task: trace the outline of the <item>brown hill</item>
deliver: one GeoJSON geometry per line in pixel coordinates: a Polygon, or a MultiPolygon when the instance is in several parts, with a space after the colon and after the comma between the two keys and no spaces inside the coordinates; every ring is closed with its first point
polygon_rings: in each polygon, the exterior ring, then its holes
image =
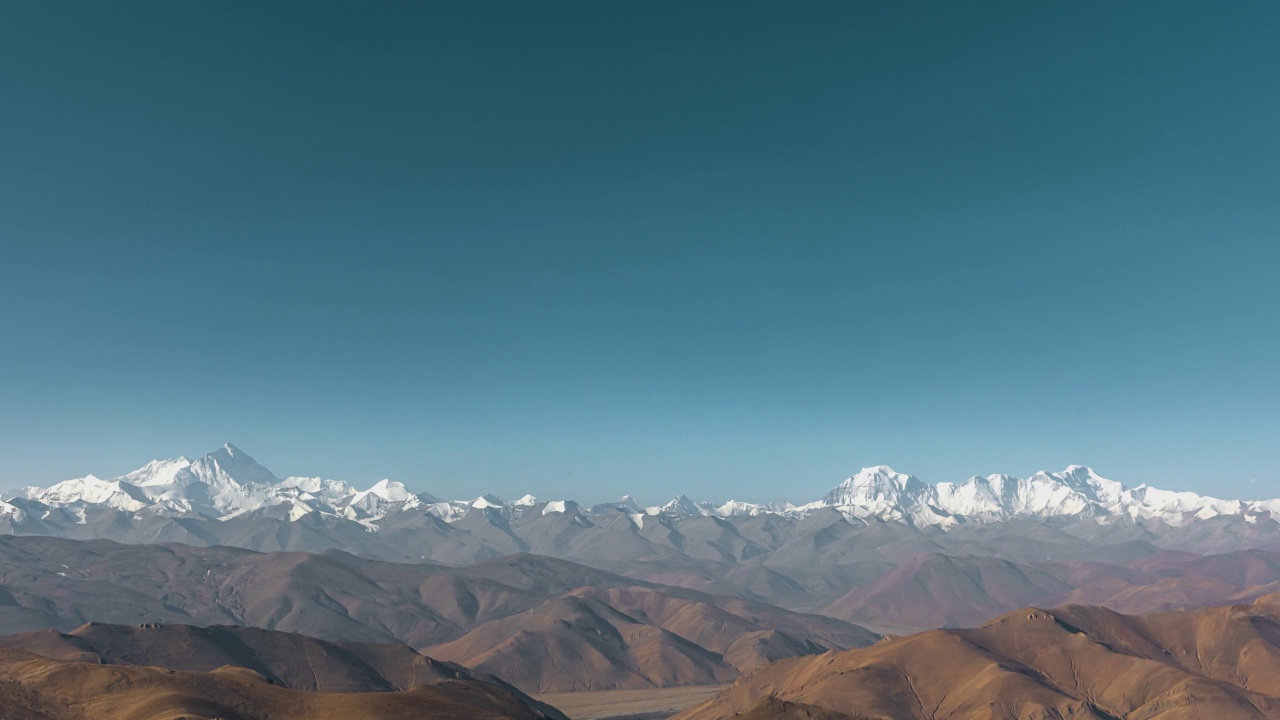
{"type": "Polygon", "coordinates": [[[205,720],[252,720],[269,717],[275,720],[408,720],[412,718],[533,720],[563,716],[553,711],[549,714],[527,704],[516,695],[496,685],[468,680],[450,679],[404,691],[372,693],[321,693],[297,691],[271,684],[267,679],[248,669],[228,666],[204,673],[169,670],[155,667],[107,665],[51,659],[19,650],[0,650],[0,717],[9,720],[169,720],[205,720]]]}
{"type": "Polygon", "coordinates": [[[1264,603],[1136,616],[1092,606],[1069,606],[1052,610],[1022,609],[971,630],[935,630],[883,641],[869,648],[780,661],[739,681],[726,692],[679,716],[682,720],[712,720],[744,716],[767,720],[805,716],[783,705],[794,702],[806,713],[832,712],[852,718],[890,718],[898,720],[1077,718],[1147,720],[1280,718],[1280,606],[1264,603]]]}
{"type": "Polygon", "coordinates": [[[1096,564],[1072,567],[1064,576],[1074,589],[1052,599],[1049,604],[1091,604],[1104,605],[1121,612],[1144,613],[1235,603],[1251,602],[1257,597],[1280,590],[1280,554],[1255,550],[1246,550],[1208,556],[1168,551],[1128,562],[1118,567],[1096,564]]]}
{"type": "Polygon", "coordinates": [[[730,681],[738,675],[720,656],[661,628],[641,622],[591,598],[570,595],[555,599],[523,614],[487,623],[457,640],[429,649],[435,655],[493,674],[527,691],[548,692],[579,690],[634,689],[646,687],[666,687],[683,684],[716,684],[730,681]]]}
{"type": "Polygon", "coordinates": [[[494,685],[554,718],[558,713],[493,676],[421,655],[405,645],[328,642],[300,635],[249,627],[219,626],[203,628],[181,625],[124,626],[98,623],[89,623],[69,633],[45,630],[0,637],[0,649],[22,650],[52,659],[99,664],[138,665],[190,672],[211,672],[222,667],[238,667],[257,674],[269,683],[293,690],[329,693],[389,692],[454,680],[494,685]]]}
{"type": "MultiPolygon", "coordinates": [[[[498,558],[465,567],[371,561],[342,553],[259,553],[229,548],[176,545],[125,545],[104,541],[0,537],[0,633],[47,628],[69,631],[88,621],[130,626],[156,623],[199,626],[240,625],[296,633],[336,643],[401,643],[415,649],[445,647],[437,657],[474,663],[484,654],[484,670],[538,691],[579,687],[640,688],[725,682],[768,661],[799,654],[862,646],[876,639],[874,634],[844,621],[785,610],[774,606],[633,579],[562,560],[530,555],[498,558]],[[571,648],[562,673],[536,660],[548,648],[571,648]],[[576,662],[576,652],[597,653],[596,674],[576,662]],[[604,642],[608,625],[622,644],[604,642]]],[[[403,680],[384,675],[394,687],[406,687],[403,680]]],[[[246,666],[231,653],[224,661],[246,666]]],[[[193,641],[204,636],[192,629],[193,641]]]]}
{"type": "Polygon", "coordinates": [[[204,673],[229,664],[253,670],[277,685],[297,690],[338,693],[403,690],[451,677],[502,684],[497,680],[451,663],[442,663],[422,655],[404,645],[322,641],[302,635],[246,627],[216,626],[203,628],[183,625],[153,625],[131,626],[89,623],[66,634],[52,629],[0,637],[0,648],[21,649],[53,659],[111,664],[144,665],[204,673]]]}
{"type": "Polygon", "coordinates": [[[825,613],[879,630],[897,633],[942,626],[968,626],[1026,605],[1055,606],[1067,604],[1102,605],[1121,612],[1146,613],[1245,602],[1280,589],[1280,554],[1248,550],[1206,557],[1184,552],[1167,551],[1139,556],[1123,562],[1080,561],[1028,564],[991,557],[932,554],[917,556],[868,583],[855,587],[821,611],[825,613]]]}
{"type": "Polygon", "coordinates": [[[529,692],[625,689],[723,683],[778,658],[822,652],[829,648],[863,646],[876,638],[860,628],[825,618],[804,616],[737,599],[708,600],[679,597],[645,588],[619,589],[579,588],[523,613],[485,623],[457,640],[427,648],[428,654],[491,673],[529,692]]]}
{"type": "Polygon", "coordinates": [[[973,625],[996,615],[1070,590],[1072,586],[1060,577],[1039,568],[990,557],[956,557],[936,553],[919,556],[899,566],[865,586],[856,588],[826,608],[823,612],[835,617],[859,618],[862,622],[883,627],[918,628],[973,625]]]}

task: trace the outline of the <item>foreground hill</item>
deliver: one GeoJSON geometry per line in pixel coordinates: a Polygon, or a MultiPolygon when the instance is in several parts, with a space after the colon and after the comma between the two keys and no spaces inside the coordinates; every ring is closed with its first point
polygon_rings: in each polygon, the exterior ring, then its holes
{"type": "Polygon", "coordinates": [[[276,685],[298,690],[338,693],[405,690],[447,678],[459,678],[503,684],[495,679],[451,663],[442,663],[399,644],[331,642],[296,634],[248,627],[224,626],[203,627],[152,624],[139,626],[88,623],[66,634],[52,629],[0,636],[0,648],[24,650],[52,659],[108,664],[145,665],[185,671],[208,672],[228,664],[253,670],[276,685]]]}
{"type": "Polygon", "coordinates": [[[929,631],[906,637],[887,639],[863,649],[781,661],[738,681],[732,688],[679,716],[681,720],[820,718],[831,720],[866,718],[905,720],[1076,718],[1082,719],[1173,720],[1200,718],[1251,720],[1280,717],[1280,607],[1271,595],[1254,604],[1146,615],[1125,615],[1094,606],[1067,606],[1051,610],[1021,609],[974,629],[929,631]]]}
{"type": "Polygon", "coordinates": [[[444,719],[564,720],[558,711],[531,706],[518,695],[498,685],[465,679],[449,679],[403,691],[368,693],[325,693],[297,691],[276,685],[252,670],[228,665],[209,672],[174,671],[158,667],[107,665],[52,659],[19,650],[0,650],[0,717],[27,720],[161,720],[217,718],[221,720],[254,720],[267,717],[277,720],[415,720],[425,717],[444,719]]]}
{"type": "Polygon", "coordinates": [[[177,545],[123,545],[107,541],[82,542],[53,538],[0,536],[0,632],[12,633],[47,628],[69,631],[85,623],[217,625],[249,626],[300,634],[330,641],[403,644],[437,658],[472,664],[525,690],[634,689],[723,682],[778,658],[867,645],[878,636],[845,621],[790,611],[762,603],[640,581],[560,560],[522,554],[458,568],[437,565],[377,562],[341,553],[259,553],[232,548],[177,545]],[[540,661],[544,652],[565,661],[555,670],[540,661]]]}

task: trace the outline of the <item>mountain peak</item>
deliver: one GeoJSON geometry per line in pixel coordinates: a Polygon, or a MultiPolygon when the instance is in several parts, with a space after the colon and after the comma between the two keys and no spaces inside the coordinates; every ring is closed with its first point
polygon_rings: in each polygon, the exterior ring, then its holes
{"type": "Polygon", "coordinates": [[[227,484],[244,485],[274,485],[280,482],[276,476],[243,451],[229,443],[225,443],[221,448],[205,455],[190,464],[190,471],[201,480],[211,485],[227,484]]]}
{"type": "Polygon", "coordinates": [[[407,500],[411,494],[407,487],[402,483],[386,479],[382,479],[376,483],[366,492],[380,497],[385,500],[396,502],[407,500]]]}
{"type": "Polygon", "coordinates": [[[913,476],[901,473],[886,465],[878,465],[863,468],[856,474],[843,481],[839,487],[844,489],[857,488],[885,488],[892,487],[900,490],[905,489],[911,484],[923,484],[913,476]]]}
{"type": "MultiPolygon", "coordinates": [[[[1158,518],[1175,523],[1191,518],[1280,512],[1280,500],[1235,501],[1142,487],[1131,490],[1084,465],[1073,464],[1058,472],[1042,471],[1024,479],[1010,475],[973,476],[964,482],[930,484],[885,465],[868,466],[841,482],[821,499],[801,505],[767,505],[731,501],[721,504],[694,502],[682,493],[662,506],[642,507],[630,496],[592,507],[585,515],[624,512],[630,516],[663,515],[673,518],[705,516],[729,517],[773,513],[799,518],[815,512],[836,511],[847,519],[874,519],[946,528],[961,522],[995,522],[1016,517],[1107,517],[1158,518]]],[[[402,483],[385,479],[362,491],[342,481],[297,477],[280,480],[237,446],[229,443],[196,459],[154,460],[127,475],[107,480],[86,476],[44,488],[23,488],[8,497],[35,500],[51,506],[100,507],[134,510],[146,507],[162,513],[196,513],[212,518],[226,519],[287,503],[370,524],[393,509],[406,511],[420,507],[449,523],[476,509],[504,514],[541,504],[530,494],[511,504],[489,494],[470,500],[443,501],[426,493],[414,494],[402,483]]],[[[545,504],[543,515],[564,512],[575,504],[566,501],[545,504]]]]}
{"type": "Polygon", "coordinates": [[[663,512],[680,515],[701,515],[702,513],[698,505],[684,494],[680,494],[661,507],[657,508],[658,512],[663,512]]]}
{"type": "Polygon", "coordinates": [[[478,497],[469,503],[472,508],[479,509],[495,508],[496,509],[505,509],[506,505],[505,501],[493,494],[485,494],[478,497]]]}
{"type": "Polygon", "coordinates": [[[901,475],[897,471],[890,466],[881,464],[862,468],[858,475],[890,475],[888,476],[901,475]]]}
{"type": "Polygon", "coordinates": [[[228,442],[224,444],[216,450],[206,454],[201,458],[215,458],[239,462],[247,462],[256,464],[255,460],[241,449],[228,442]]]}
{"type": "Polygon", "coordinates": [[[1072,464],[1058,474],[1062,477],[1088,481],[1089,480],[1105,480],[1089,466],[1072,464]]]}

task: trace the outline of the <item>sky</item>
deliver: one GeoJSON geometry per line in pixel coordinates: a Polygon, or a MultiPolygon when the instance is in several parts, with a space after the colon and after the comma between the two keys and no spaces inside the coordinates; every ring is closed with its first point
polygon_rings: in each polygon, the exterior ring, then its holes
{"type": "Polygon", "coordinates": [[[0,4],[0,488],[127,472],[154,457],[196,456],[231,441],[280,475],[321,475],[366,484],[386,476],[440,495],[667,499],[811,500],[863,466],[886,464],[933,482],[1086,464],[1119,481],[1235,497],[1280,497],[1280,92],[1279,3],[580,2],[158,2],[68,3],[53,1],[0,4]]]}

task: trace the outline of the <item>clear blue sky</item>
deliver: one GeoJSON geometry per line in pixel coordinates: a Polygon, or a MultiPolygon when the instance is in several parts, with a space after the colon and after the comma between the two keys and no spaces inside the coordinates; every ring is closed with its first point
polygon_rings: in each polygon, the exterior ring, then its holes
{"type": "Polygon", "coordinates": [[[385,475],[443,495],[518,494],[596,499],[620,495],[811,499],[863,465],[886,463],[932,481],[1087,464],[1118,480],[1235,496],[1280,496],[1280,42],[1280,2],[682,3],[8,2],[0,10],[0,487],[124,472],[155,456],[197,455],[230,440],[276,471],[370,482],[385,475]]]}

